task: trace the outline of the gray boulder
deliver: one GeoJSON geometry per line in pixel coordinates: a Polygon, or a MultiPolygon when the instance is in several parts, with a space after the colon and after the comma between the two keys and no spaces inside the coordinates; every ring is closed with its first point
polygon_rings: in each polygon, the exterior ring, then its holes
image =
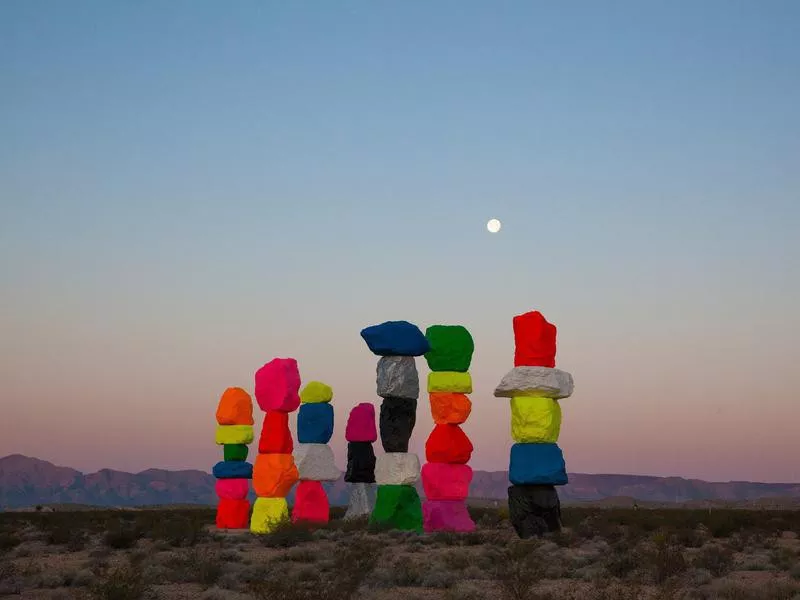
{"type": "Polygon", "coordinates": [[[299,472],[299,479],[303,480],[322,481],[337,481],[341,475],[340,471],[336,466],[333,452],[327,444],[304,443],[296,444],[293,454],[295,463],[299,472]]]}
{"type": "Polygon", "coordinates": [[[509,398],[516,396],[532,396],[559,399],[566,398],[572,395],[574,388],[573,376],[569,373],[555,368],[532,366],[519,366],[506,373],[494,392],[494,396],[509,398]]]}
{"type": "Polygon", "coordinates": [[[419,480],[420,474],[420,463],[419,458],[416,454],[396,452],[398,453],[386,453],[377,457],[375,469],[375,480],[378,485],[413,485],[419,480]]]}
{"type": "Polygon", "coordinates": [[[384,356],[378,361],[377,370],[377,394],[383,398],[392,397],[411,399],[419,399],[419,377],[414,357],[408,356],[384,356]]]}
{"type": "Polygon", "coordinates": [[[374,509],[377,490],[375,484],[369,483],[355,483],[350,486],[350,491],[348,507],[344,517],[347,520],[369,517],[374,509]]]}

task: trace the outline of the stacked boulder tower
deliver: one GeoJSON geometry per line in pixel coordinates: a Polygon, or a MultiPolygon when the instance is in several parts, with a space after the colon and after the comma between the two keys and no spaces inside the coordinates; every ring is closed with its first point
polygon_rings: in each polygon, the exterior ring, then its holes
{"type": "Polygon", "coordinates": [[[223,446],[223,461],[218,462],[213,469],[213,475],[217,478],[215,490],[219,499],[216,515],[216,526],[220,529],[247,529],[250,515],[249,490],[249,483],[252,478],[253,466],[247,462],[248,446],[254,439],[253,426],[254,422],[252,400],[249,394],[241,388],[233,387],[225,390],[220,399],[216,413],[217,426],[215,438],[216,443],[223,446]]]}
{"type": "Polygon", "coordinates": [[[475,525],[467,510],[466,501],[473,475],[472,469],[467,465],[473,450],[473,445],[460,426],[470,415],[472,405],[468,396],[472,391],[472,383],[469,369],[474,349],[474,341],[468,330],[461,325],[434,325],[426,329],[426,335],[430,348],[425,357],[431,372],[428,379],[428,389],[432,415],[435,425],[425,445],[427,461],[420,472],[426,499],[422,506],[425,532],[444,531],[466,532],[474,531],[475,525]]]}
{"type": "Polygon", "coordinates": [[[298,445],[294,452],[294,457],[297,467],[300,481],[297,487],[292,512],[292,522],[304,521],[310,523],[324,524],[328,522],[330,517],[329,500],[321,482],[337,480],[341,474],[335,464],[333,451],[328,444],[333,435],[334,427],[334,410],[332,405],[333,391],[331,387],[321,382],[313,381],[307,384],[300,393],[300,406],[297,422],[298,445]]]}
{"type": "Polygon", "coordinates": [[[421,502],[415,484],[419,481],[420,465],[418,455],[408,452],[409,441],[416,421],[417,402],[419,395],[419,378],[414,357],[423,356],[430,348],[428,341],[417,326],[405,321],[388,321],[362,330],[361,335],[372,353],[381,357],[378,362],[376,373],[377,393],[383,400],[380,409],[379,425],[381,441],[385,453],[377,457],[375,465],[375,480],[377,484],[377,494],[370,522],[402,530],[423,531],[423,523],[421,502]]]}
{"type": "Polygon", "coordinates": [[[537,310],[513,317],[515,345],[514,368],[504,376],[494,392],[495,397],[511,398],[511,431],[514,442],[510,454],[508,499],[510,520],[520,538],[528,538],[561,529],[560,501],[555,487],[569,483],[565,463],[561,449],[557,444],[561,426],[561,409],[559,401],[572,395],[574,387],[572,375],[555,367],[557,329],[537,310]]]}
{"type": "Polygon", "coordinates": [[[294,358],[276,358],[261,367],[255,374],[255,397],[260,407],[265,413],[258,451],[253,470],[253,483],[257,498],[254,504],[250,524],[251,532],[259,534],[269,533],[289,519],[288,504],[286,498],[300,476],[294,459],[292,435],[289,426],[289,416],[300,404],[300,377],[297,362],[294,358]]]}
{"type": "Polygon", "coordinates": [[[371,516],[375,503],[375,474],[376,458],[372,444],[377,440],[377,431],[375,423],[375,411],[373,403],[360,403],[350,411],[346,428],[345,437],[348,443],[347,458],[347,467],[344,480],[351,485],[347,511],[344,518],[348,520],[371,516]]]}

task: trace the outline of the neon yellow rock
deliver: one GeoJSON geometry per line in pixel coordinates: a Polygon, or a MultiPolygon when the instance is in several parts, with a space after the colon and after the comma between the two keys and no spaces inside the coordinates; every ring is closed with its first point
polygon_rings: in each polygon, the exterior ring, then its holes
{"type": "Polygon", "coordinates": [[[253,442],[254,436],[253,425],[218,425],[216,431],[215,440],[217,445],[234,444],[249,444],[253,442]]]}
{"type": "Polygon", "coordinates": [[[428,378],[428,392],[442,392],[461,393],[468,394],[472,393],[472,380],[471,375],[467,372],[443,371],[437,372],[430,372],[428,378]]]}
{"type": "Polygon", "coordinates": [[[288,504],[285,498],[272,498],[258,497],[254,503],[251,518],[250,527],[250,531],[255,534],[265,534],[270,533],[289,520],[288,504]]]}
{"type": "Polygon", "coordinates": [[[512,416],[511,431],[514,441],[520,443],[557,443],[560,431],[562,416],[561,407],[557,400],[539,397],[517,397],[510,399],[512,416]]]}

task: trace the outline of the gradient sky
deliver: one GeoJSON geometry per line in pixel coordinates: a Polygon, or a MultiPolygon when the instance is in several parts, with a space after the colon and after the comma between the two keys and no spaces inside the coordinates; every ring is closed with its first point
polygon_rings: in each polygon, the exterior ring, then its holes
{"type": "MultiPolygon", "coordinates": [[[[304,380],[320,379],[334,386],[337,430],[333,443],[341,469],[345,464],[344,424],[351,406],[375,397],[375,364],[358,331],[383,320],[465,324],[475,336],[473,411],[465,429],[474,442],[473,468],[505,470],[510,443],[509,404],[490,393],[513,362],[512,316],[537,308],[559,327],[558,365],[574,374],[577,392],[565,402],[561,444],[570,472],[676,475],[717,480],[800,481],[800,316],[800,3],[791,0],[615,1],[340,0],[335,2],[199,1],[145,2],[6,0],[0,8],[0,454],[23,453],[81,469],[210,468],[222,455],[212,441],[218,396],[228,385],[253,389],[253,371],[275,356],[296,356],[304,380]],[[484,223],[493,216],[504,222],[500,234],[488,234],[484,223]]],[[[432,420],[423,394],[411,448],[422,455],[432,420]]]]}

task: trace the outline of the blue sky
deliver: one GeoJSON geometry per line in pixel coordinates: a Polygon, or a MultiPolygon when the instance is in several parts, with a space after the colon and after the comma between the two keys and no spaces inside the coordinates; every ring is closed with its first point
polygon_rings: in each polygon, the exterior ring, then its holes
{"type": "MultiPolygon", "coordinates": [[[[0,4],[0,373],[18,421],[0,436],[0,454],[22,451],[82,468],[213,465],[217,449],[209,445],[215,400],[228,384],[252,388],[252,371],[274,356],[295,355],[305,379],[324,379],[341,392],[337,424],[357,402],[374,400],[374,363],[357,334],[361,327],[387,319],[466,324],[475,335],[476,420],[471,426],[478,468],[504,468],[509,410],[490,390],[512,363],[511,316],[538,308],[559,326],[559,365],[573,373],[578,387],[566,410],[561,443],[571,470],[800,481],[795,457],[800,447],[786,423],[797,422],[800,226],[800,4],[791,1],[615,2],[452,1],[230,2],[50,2],[27,0],[0,4]],[[115,428],[121,445],[99,460],[89,445],[93,427],[115,428]],[[497,236],[485,232],[491,216],[504,222],[497,236]],[[131,452],[142,436],[159,440],[131,452]]],[[[429,427],[422,417],[414,436],[421,450],[429,427]]]]}

